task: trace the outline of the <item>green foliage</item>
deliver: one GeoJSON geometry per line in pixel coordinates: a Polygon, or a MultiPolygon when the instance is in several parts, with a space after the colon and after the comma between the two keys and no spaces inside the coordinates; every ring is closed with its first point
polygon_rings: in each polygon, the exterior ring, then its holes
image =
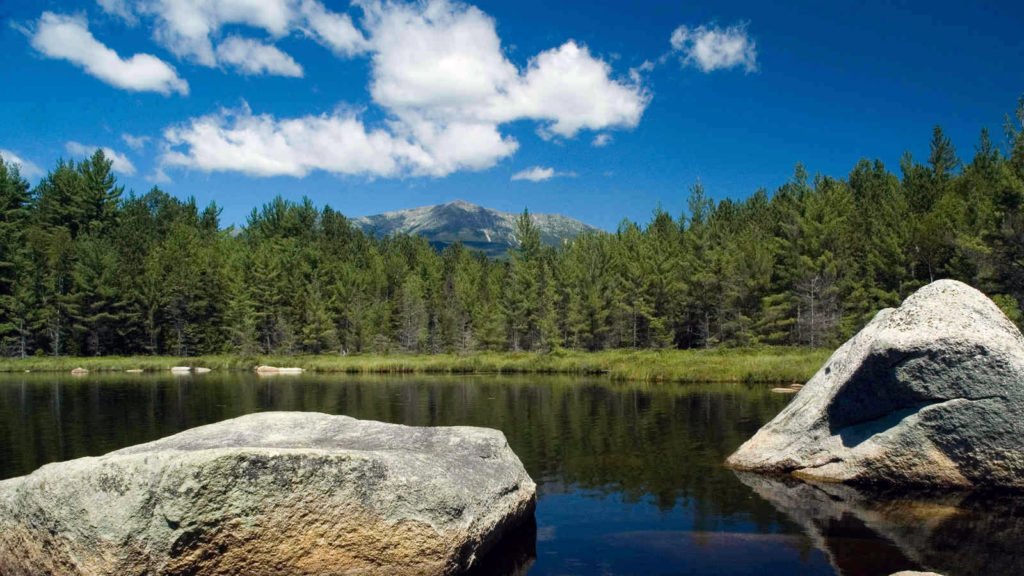
{"type": "Polygon", "coordinates": [[[390,353],[386,350],[366,354],[274,356],[207,355],[187,359],[159,356],[80,358],[68,357],[21,360],[0,360],[0,372],[47,371],[66,372],[81,366],[93,372],[112,372],[134,369],[149,371],[166,371],[175,366],[199,366],[219,370],[250,370],[259,364],[297,366],[316,373],[409,374],[420,373],[469,374],[547,374],[608,375],[612,380],[640,382],[789,382],[806,381],[828,358],[831,350],[782,347],[758,347],[711,350],[610,350],[595,352],[559,351],[555,353],[531,352],[479,352],[468,354],[418,354],[390,353]]]}
{"type": "Polygon", "coordinates": [[[990,293],[1017,323],[1024,298],[1024,97],[1006,123],[1007,151],[1002,153],[983,130],[973,158],[963,163],[940,127],[933,129],[927,163],[903,156],[898,177],[877,160],[861,160],[844,179],[814,176],[798,163],[790,180],[773,193],[761,189],[742,201],[714,199],[699,181],[689,189],[686,213],[677,219],[658,207],[647,224],[624,221],[614,234],[586,233],[556,246],[545,245],[532,216],[526,211],[516,220],[516,246],[505,260],[490,259],[457,243],[438,253],[425,239],[405,236],[381,238],[365,235],[335,209],[277,198],[253,210],[243,229],[221,229],[216,204],[203,208],[155,189],[139,197],[120,188],[102,151],[83,161],[61,161],[32,189],[15,166],[0,159],[0,355],[11,357],[131,354],[190,356],[233,353],[245,356],[327,354],[433,354],[479,366],[481,353],[518,352],[544,353],[528,361],[554,368],[565,351],[696,349],[761,346],[832,347],[862,327],[880,308],[895,305],[913,290],[939,277],[957,278],[990,293]]]}

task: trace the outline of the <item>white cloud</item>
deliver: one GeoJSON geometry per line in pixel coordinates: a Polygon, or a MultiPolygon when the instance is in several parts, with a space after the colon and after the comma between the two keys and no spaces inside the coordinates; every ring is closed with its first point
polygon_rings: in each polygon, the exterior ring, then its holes
{"type": "Polygon", "coordinates": [[[629,69],[629,77],[633,83],[639,85],[643,83],[646,75],[655,69],[655,63],[646,59],[641,65],[629,69]]]}
{"type": "Polygon", "coordinates": [[[164,135],[170,147],[163,157],[163,165],[192,168],[204,171],[236,171],[255,176],[304,176],[313,170],[322,170],[338,174],[350,174],[374,176],[394,176],[400,174],[403,166],[415,162],[424,155],[421,149],[382,130],[368,130],[354,114],[341,110],[331,114],[278,120],[269,115],[254,115],[245,107],[236,111],[228,110],[191,120],[188,124],[167,129],[164,135]]]}
{"type": "Polygon", "coordinates": [[[610,144],[613,140],[612,135],[607,133],[598,133],[594,138],[592,142],[592,146],[597,147],[604,147],[610,144]]]}
{"type": "Polygon", "coordinates": [[[518,70],[505,56],[492,19],[477,8],[440,0],[432,0],[422,4],[368,4],[366,23],[373,49],[371,91],[374,101],[392,111],[401,118],[414,117],[436,122],[469,120],[500,124],[526,118],[546,122],[550,130],[559,136],[572,137],[581,129],[630,128],[638,123],[649,100],[647,93],[639,84],[613,80],[609,64],[591,54],[587,48],[571,41],[542,53],[531,59],[525,71],[518,70]]]}
{"type": "Polygon", "coordinates": [[[582,129],[597,130],[612,128],[631,128],[637,125],[649,101],[649,96],[641,86],[611,79],[611,68],[607,63],[590,55],[587,48],[570,41],[559,48],[545,51],[533,59],[521,81],[509,89],[509,104],[502,119],[506,121],[527,118],[549,121],[548,129],[557,135],[572,138],[582,129]]]}
{"type": "Polygon", "coordinates": [[[368,43],[362,33],[354,25],[351,18],[346,14],[338,14],[326,10],[323,5],[314,0],[304,0],[301,5],[300,10],[305,21],[304,31],[318,42],[332,50],[336,55],[348,57],[362,53],[368,50],[368,43]]]}
{"type": "Polygon", "coordinates": [[[154,21],[154,38],[177,56],[212,68],[218,64],[211,37],[227,25],[243,25],[263,30],[275,37],[285,36],[292,28],[296,17],[294,0],[141,0],[136,5],[136,13],[152,17],[154,21]]]}
{"type": "Polygon", "coordinates": [[[31,38],[32,46],[42,54],[51,58],[67,60],[81,67],[88,73],[113,86],[134,91],[154,91],[167,95],[173,92],[188,94],[188,83],[179,77],[172,66],[149,54],[137,54],[124,60],[113,50],[96,40],[89,31],[87,21],[81,17],[59,15],[45,11],[35,25],[31,38]]]}
{"type": "Polygon", "coordinates": [[[135,25],[137,22],[137,18],[132,9],[129,0],[97,0],[97,2],[104,11],[110,14],[120,18],[130,25],[135,25]]]}
{"type": "Polygon", "coordinates": [[[549,180],[558,177],[574,177],[577,175],[573,172],[556,172],[552,167],[546,167],[534,166],[515,173],[511,178],[512,181],[519,181],[524,180],[536,183],[549,180]]]}
{"type": "Polygon", "coordinates": [[[43,176],[45,173],[39,166],[32,162],[21,158],[18,154],[6,149],[0,149],[0,156],[6,163],[18,165],[20,174],[24,179],[34,179],[43,176]]]}
{"type": "Polygon", "coordinates": [[[217,58],[220,63],[233,66],[243,74],[250,75],[266,74],[293,77],[303,77],[303,69],[293,58],[272,45],[262,43],[256,40],[234,36],[230,36],[217,46],[217,58]]]}
{"type": "Polygon", "coordinates": [[[723,69],[742,67],[748,72],[757,71],[757,56],[755,43],[748,35],[745,23],[723,28],[713,24],[690,28],[684,25],[677,28],[673,33],[670,40],[673,51],[679,54],[681,63],[685,66],[695,66],[705,73],[723,69]]]}
{"type": "Polygon", "coordinates": [[[167,174],[165,170],[161,167],[157,167],[152,174],[146,177],[146,180],[154,184],[167,184],[172,182],[171,178],[167,174]]]}
{"type": "Polygon", "coordinates": [[[442,0],[408,3],[363,1],[362,35],[345,15],[329,15],[315,0],[305,0],[299,8],[311,35],[345,55],[367,50],[371,60],[370,96],[386,115],[383,125],[372,129],[350,111],[294,118],[254,115],[247,109],[204,116],[168,130],[164,136],[174,149],[164,155],[164,163],[204,170],[233,170],[255,175],[304,175],[313,170],[373,176],[442,176],[461,170],[483,170],[516,153],[519,143],[501,132],[504,124],[524,120],[536,121],[544,135],[572,138],[584,130],[603,131],[637,126],[650,98],[639,79],[615,79],[610,65],[573,40],[534,56],[522,70],[507,59],[492,18],[474,7],[442,0]],[[337,35],[311,25],[328,21],[337,25],[337,35]],[[319,141],[315,147],[301,138],[319,141]],[[325,142],[335,149],[322,149],[325,142]]]}
{"type": "MultiPolygon", "coordinates": [[[[140,0],[132,6],[125,0],[97,0],[99,7],[132,23],[142,16],[152,21],[154,39],[180,58],[209,67],[227,64],[237,65],[241,47],[237,42],[222,50],[222,46],[214,47],[214,40],[225,27],[248,27],[264,31],[274,39],[283,37],[295,31],[302,31],[337,54],[343,56],[350,56],[366,51],[366,40],[347,14],[341,14],[330,11],[318,0],[140,0]]],[[[297,77],[298,64],[275,48],[276,55],[265,49],[273,47],[264,43],[261,50],[261,62],[253,67],[239,67],[245,73],[261,73],[252,70],[261,70],[297,77]],[[277,73],[267,66],[277,66],[277,73]]]]}
{"type": "Polygon", "coordinates": [[[74,156],[83,157],[91,157],[97,149],[102,150],[106,158],[112,161],[112,169],[124,175],[131,176],[136,173],[136,169],[130,160],[124,155],[108,147],[86,145],[73,141],[68,141],[65,146],[68,153],[74,156]]]}
{"type": "Polygon", "coordinates": [[[511,181],[527,180],[533,182],[539,182],[549,180],[555,176],[555,170],[549,167],[545,168],[536,166],[518,172],[511,177],[511,181]]]}
{"type": "Polygon", "coordinates": [[[125,143],[134,150],[140,150],[146,146],[151,139],[149,136],[134,136],[124,132],[121,136],[125,143]]]}

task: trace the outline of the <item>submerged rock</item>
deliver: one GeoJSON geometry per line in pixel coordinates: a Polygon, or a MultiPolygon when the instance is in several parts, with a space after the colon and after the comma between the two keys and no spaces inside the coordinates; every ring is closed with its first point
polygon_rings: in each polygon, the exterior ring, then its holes
{"type": "Polygon", "coordinates": [[[973,288],[957,281],[941,280],[919,289],[897,309],[883,309],[862,331],[840,347],[783,411],[737,450],[726,462],[731,468],[792,474],[809,479],[846,482],[958,487],[1001,486],[1024,488],[1024,337],[991,300],[973,288]]]}
{"type": "Polygon", "coordinates": [[[532,519],[536,488],[500,431],[466,427],[417,428],[314,413],[269,413],[250,415],[186,431],[170,437],[96,457],[47,465],[27,476],[0,482],[0,574],[139,574],[143,573],[234,574],[453,574],[470,568],[507,532],[532,519]]]}

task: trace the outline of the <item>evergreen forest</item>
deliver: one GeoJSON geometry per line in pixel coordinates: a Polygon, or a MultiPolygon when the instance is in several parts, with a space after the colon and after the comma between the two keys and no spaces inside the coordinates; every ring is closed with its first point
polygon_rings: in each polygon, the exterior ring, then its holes
{"type": "Polygon", "coordinates": [[[845,177],[813,176],[798,163],[790,180],[772,193],[762,188],[743,200],[713,200],[699,182],[688,188],[685,212],[676,216],[656,207],[648,223],[622,222],[615,233],[587,233],[556,246],[544,245],[526,213],[517,223],[518,245],[506,259],[491,259],[457,244],[438,251],[424,239],[407,236],[377,238],[361,232],[337,209],[277,198],[252,211],[244,227],[221,226],[219,207],[176,198],[155,187],[140,196],[119,186],[102,151],[82,161],[62,159],[33,187],[14,164],[0,160],[0,354],[10,357],[128,355],[417,353],[620,348],[690,348],[774,345],[829,347],[852,335],[881,308],[893,306],[922,285],[939,278],[957,278],[986,292],[1018,323],[1024,293],[1024,97],[998,146],[984,129],[971,154],[961,156],[939,126],[934,129],[927,160],[905,154],[895,170],[876,160],[860,160],[845,177]]]}

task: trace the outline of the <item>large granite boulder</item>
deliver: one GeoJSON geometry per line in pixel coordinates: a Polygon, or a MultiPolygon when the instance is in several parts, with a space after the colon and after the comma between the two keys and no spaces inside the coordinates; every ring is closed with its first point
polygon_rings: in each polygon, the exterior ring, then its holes
{"type": "Polygon", "coordinates": [[[997,306],[980,292],[958,281],[940,280],[921,288],[896,309],[884,309],[858,334],[839,348],[787,407],[728,458],[727,465],[737,469],[793,474],[806,479],[854,483],[959,487],[1000,486],[1024,488],[1024,338],[997,306]]]}
{"type": "Polygon", "coordinates": [[[472,567],[504,534],[532,520],[536,487],[500,431],[466,427],[417,428],[314,413],[259,413],[185,431],[174,436],[95,457],[47,465],[29,475],[0,482],[0,574],[442,574],[458,573],[472,567]]]}

